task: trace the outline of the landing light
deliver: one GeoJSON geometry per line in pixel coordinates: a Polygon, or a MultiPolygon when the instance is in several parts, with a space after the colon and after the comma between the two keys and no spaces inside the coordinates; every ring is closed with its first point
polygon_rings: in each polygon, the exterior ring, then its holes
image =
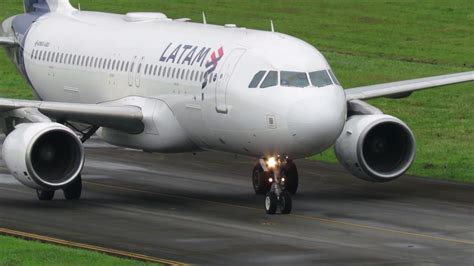
{"type": "Polygon", "coordinates": [[[276,158],[272,157],[270,157],[267,161],[267,166],[272,169],[273,167],[274,169],[277,164],[277,162],[276,158]]]}
{"type": "Polygon", "coordinates": [[[272,183],[273,182],[273,178],[269,178],[269,182],[272,183]]]}

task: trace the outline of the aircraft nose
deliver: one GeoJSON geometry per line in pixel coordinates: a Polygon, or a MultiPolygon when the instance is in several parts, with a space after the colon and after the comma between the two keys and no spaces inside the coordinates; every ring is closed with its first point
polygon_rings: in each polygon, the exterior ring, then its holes
{"type": "Polygon", "coordinates": [[[288,128],[291,135],[299,144],[316,153],[326,149],[333,144],[341,132],[346,119],[347,111],[345,98],[336,92],[335,94],[329,94],[319,95],[295,102],[289,110],[288,117],[288,128]]]}

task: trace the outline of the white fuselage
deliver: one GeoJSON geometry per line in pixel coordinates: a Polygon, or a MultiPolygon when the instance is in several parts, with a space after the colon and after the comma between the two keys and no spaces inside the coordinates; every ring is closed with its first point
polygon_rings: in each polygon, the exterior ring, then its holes
{"type": "MultiPolygon", "coordinates": [[[[280,83],[266,88],[249,88],[250,82],[258,71],[287,71],[307,73],[331,69],[326,60],[314,47],[302,41],[284,34],[171,20],[157,15],[153,18],[146,19],[144,14],[121,15],[75,11],[70,14],[50,13],[40,17],[29,30],[24,46],[24,61],[27,76],[38,97],[45,101],[84,103],[103,103],[117,101],[133,96],[157,100],[167,105],[183,132],[178,132],[188,138],[174,152],[197,150],[216,150],[255,156],[286,154],[294,158],[304,157],[324,151],[335,142],[343,128],[347,115],[345,94],[341,86],[335,84],[326,86],[287,87],[280,83]]],[[[145,144],[133,144],[137,136],[130,136],[130,141],[121,145],[146,149],[145,144]]],[[[150,151],[168,151],[152,144],[154,140],[150,137],[146,139],[150,151]]],[[[158,131],[167,124],[155,125],[158,131]]]]}

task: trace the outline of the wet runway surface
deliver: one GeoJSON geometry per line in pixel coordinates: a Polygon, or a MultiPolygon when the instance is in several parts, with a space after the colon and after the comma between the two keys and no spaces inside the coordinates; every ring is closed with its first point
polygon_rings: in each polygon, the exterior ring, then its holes
{"type": "Polygon", "coordinates": [[[66,201],[59,190],[53,202],[38,202],[34,191],[23,186],[10,176],[3,161],[0,162],[0,227],[143,254],[193,264],[372,264],[419,264],[474,265],[474,186],[405,176],[389,184],[373,184],[358,180],[347,173],[339,166],[304,160],[296,161],[300,175],[300,191],[294,198],[294,207],[291,215],[266,216],[263,206],[264,197],[253,194],[250,176],[255,160],[250,158],[216,153],[169,155],[151,154],[108,146],[93,139],[86,147],[86,164],[83,174],[84,185],[83,198],[79,201],[66,201]]]}

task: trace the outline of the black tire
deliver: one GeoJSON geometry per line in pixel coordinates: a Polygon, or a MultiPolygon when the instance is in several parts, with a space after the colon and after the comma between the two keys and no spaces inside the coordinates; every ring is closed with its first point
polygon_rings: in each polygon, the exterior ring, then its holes
{"type": "Polygon", "coordinates": [[[260,165],[258,165],[254,167],[252,175],[252,182],[254,190],[257,195],[265,195],[269,192],[271,188],[271,184],[268,179],[269,179],[269,175],[265,173],[260,165]]]}
{"type": "Polygon", "coordinates": [[[63,191],[64,195],[67,200],[76,200],[80,199],[82,192],[82,179],[80,174],[72,183],[63,189],[63,191]]]}
{"type": "Polygon", "coordinates": [[[36,190],[38,199],[41,201],[50,201],[54,198],[55,192],[54,190],[36,190]]]}
{"type": "Polygon", "coordinates": [[[285,181],[283,185],[283,191],[287,191],[293,195],[297,193],[299,182],[299,177],[297,168],[295,163],[291,161],[286,164],[283,170],[283,174],[285,175],[285,181]]]}
{"type": "Polygon", "coordinates": [[[277,208],[278,204],[278,200],[277,195],[273,192],[268,192],[265,198],[265,202],[264,205],[266,213],[272,215],[276,213],[277,208]]]}
{"type": "Polygon", "coordinates": [[[290,193],[286,191],[283,191],[280,197],[280,203],[281,213],[283,214],[287,214],[291,213],[292,207],[292,199],[290,193]]]}

